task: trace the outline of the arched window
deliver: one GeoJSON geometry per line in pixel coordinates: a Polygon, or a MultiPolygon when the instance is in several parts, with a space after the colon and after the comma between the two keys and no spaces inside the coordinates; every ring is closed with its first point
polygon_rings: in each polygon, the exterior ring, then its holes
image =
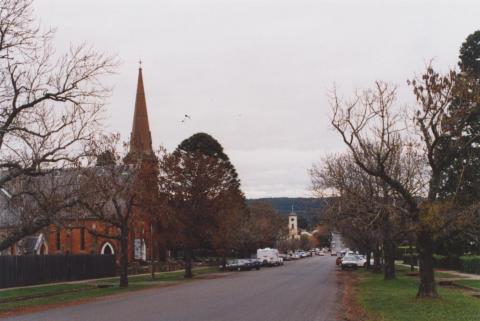
{"type": "Polygon", "coordinates": [[[39,255],[44,255],[48,254],[48,245],[46,241],[43,233],[37,237],[37,239],[34,248],[34,254],[39,255]]]}
{"type": "Polygon", "coordinates": [[[107,242],[102,246],[101,251],[101,255],[111,255],[115,254],[113,246],[108,242],[107,242]]]}
{"type": "Polygon", "coordinates": [[[41,246],[40,251],[39,255],[40,253],[40,255],[44,255],[48,254],[48,250],[45,244],[43,243],[41,246]]]}

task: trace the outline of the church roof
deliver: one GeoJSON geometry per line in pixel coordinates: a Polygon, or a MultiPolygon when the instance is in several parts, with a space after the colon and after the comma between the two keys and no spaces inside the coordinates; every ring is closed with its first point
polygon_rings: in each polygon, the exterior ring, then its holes
{"type": "Polygon", "coordinates": [[[149,124],[146,101],[143,81],[142,68],[139,68],[134,115],[131,135],[130,140],[130,149],[129,154],[132,154],[136,156],[148,156],[153,155],[151,134],[149,124]]]}

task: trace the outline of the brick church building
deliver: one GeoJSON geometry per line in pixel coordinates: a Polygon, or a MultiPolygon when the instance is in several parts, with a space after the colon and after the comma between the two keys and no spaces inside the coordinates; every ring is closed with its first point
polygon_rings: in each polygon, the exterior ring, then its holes
{"type": "MultiPolygon", "coordinates": [[[[8,254],[14,255],[31,254],[95,254],[116,255],[120,248],[119,241],[115,239],[96,236],[88,231],[91,230],[103,235],[112,235],[114,227],[108,225],[96,219],[87,217],[81,219],[74,217],[63,219],[59,226],[52,225],[41,233],[27,237],[11,248],[8,254]]],[[[139,69],[133,122],[128,153],[124,160],[127,163],[140,163],[142,168],[148,172],[146,176],[156,177],[157,160],[152,148],[152,142],[143,81],[142,68],[139,69]]],[[[158,235],[154,235],[151,222],[149,222],[148,217],[137,208],[132,222],[136,222],[130,228],[128,262],[150,260],[154,238],[158,238],[158,235]]],[[[152,190],[158,187],[153,186],[152,190]]]]}

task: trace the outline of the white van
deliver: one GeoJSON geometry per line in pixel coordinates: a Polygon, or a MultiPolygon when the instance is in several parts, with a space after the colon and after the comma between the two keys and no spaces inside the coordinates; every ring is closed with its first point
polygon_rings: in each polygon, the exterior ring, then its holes
{"type": "Polygon", "coordinates": [[[279,256],[279,252],[277,249],[265,248],[263,249],[257,249],[257,260],[263,264],[264,265],[274,266],[283,265],[283,259],[279,256]]]}

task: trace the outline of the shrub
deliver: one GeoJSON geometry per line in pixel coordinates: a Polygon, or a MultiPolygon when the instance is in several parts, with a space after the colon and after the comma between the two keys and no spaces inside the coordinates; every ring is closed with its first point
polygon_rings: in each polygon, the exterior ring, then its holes
{"type": "Polygon", "coordinates": [[[460,270],[463,272],[468,273],[480,274],[480,256],[463,256],[459,258],[462,263],[462,266],[460,270]]]}
{"type": "Polygon", "coordinates": [[[452,257],[435,254],[434,257],[435,263],[435,267],[440,268],[454,270],[461,270],[463,265],[463,263],[461,259],[457,257],[451,256],[452,257]]]}

